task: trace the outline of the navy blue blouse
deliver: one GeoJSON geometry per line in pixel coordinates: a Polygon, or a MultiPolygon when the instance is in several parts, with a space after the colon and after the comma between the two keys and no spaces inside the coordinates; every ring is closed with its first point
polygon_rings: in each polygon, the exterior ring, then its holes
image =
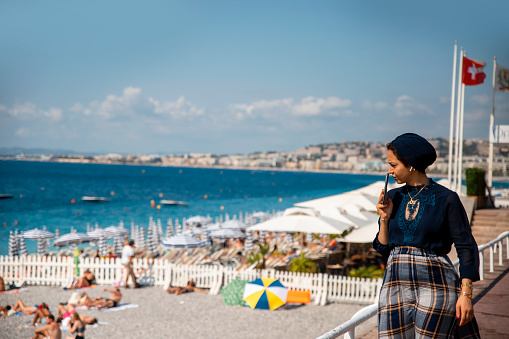
{"type": "Polygon", "coordinates": [[[392,199],[394,207],[389,222],[388,244],[384,245],[379,242],[377,234],[373,242],[373,248],[387,258],[391,250],[397,246],[411,246],[429,250],[439,255],[446,255],[451,251],[451,247],[454,242],[460,262],[460,279],[467,278],[475,281],[479,280],[479,255],[477,245],[472,235],[469,221],[461,201],[456,193],[436,183],[431,179],[427,186],[410,186],[406,185],[389,191],[388,196],[392,199]]]}

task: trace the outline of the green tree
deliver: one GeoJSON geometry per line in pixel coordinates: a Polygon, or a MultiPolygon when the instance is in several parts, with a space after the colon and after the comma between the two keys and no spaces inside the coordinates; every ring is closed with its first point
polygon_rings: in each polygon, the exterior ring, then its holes
{"type": "Polygon", "coordinates": [[[309,273],[316,273],[317,269],[316,264],[311,260],[304,255],[304,253],[302,253],[297,257],[293,258],[290,262],[289,266],[289,270],[292,272],[309,273]]]}
{"type": "Polygon", "coordinates": [[[367,278],[375,279],[383,277],[384,273],[384,270],[379,268],[373,265],[368,267],[364,266],[349,271],[348,276],[352,277],[367,278]]]}

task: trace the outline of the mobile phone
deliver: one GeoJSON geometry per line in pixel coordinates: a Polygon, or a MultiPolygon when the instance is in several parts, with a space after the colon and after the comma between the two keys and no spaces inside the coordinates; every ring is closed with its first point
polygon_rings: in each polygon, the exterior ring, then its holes
{"type": "Polygon", "coordinates": [[[384,189],[383,201],[382,201],[384,206],[385,205],[387,204],[387,189],[389,177],[389,173],[386,174],[384,189]]]}

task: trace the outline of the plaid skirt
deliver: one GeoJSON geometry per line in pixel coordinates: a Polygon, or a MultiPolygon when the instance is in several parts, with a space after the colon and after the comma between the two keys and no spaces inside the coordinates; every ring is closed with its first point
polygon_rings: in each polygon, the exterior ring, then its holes
{"type": "Polygon", "coordinates": [[[402,246],[394,248],[390,254],[379,299],[378,316],[378,338],[480,338],[479,332],[475,318],[462,327],[457,326],[460,321],[456,319],[456,304],[460,291],[460,284],[459,277],[450,260],[447,256],[438,256],[432,251],[411,247],[402,246]]]}

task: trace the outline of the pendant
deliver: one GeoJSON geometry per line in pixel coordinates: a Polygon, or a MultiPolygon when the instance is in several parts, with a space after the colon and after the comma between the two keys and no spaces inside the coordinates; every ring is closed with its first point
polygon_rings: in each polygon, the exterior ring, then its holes
{"type": "Polygon", "coordinates": [[[409,214],[413,215],[416,209],[416,202],[410,201],[409,202],[407,205],[407,207],[409,214]]]}

